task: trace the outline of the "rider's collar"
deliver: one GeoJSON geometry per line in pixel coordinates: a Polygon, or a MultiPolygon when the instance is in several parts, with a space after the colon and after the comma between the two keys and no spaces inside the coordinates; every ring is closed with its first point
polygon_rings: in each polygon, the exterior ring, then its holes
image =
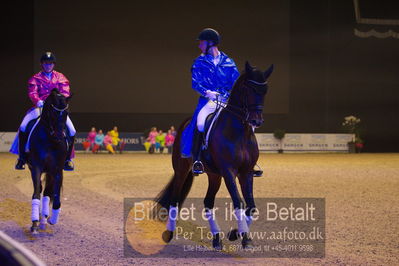
{"type": "Polygon", "coordinates": [[[222,58],[222,52],[218,51],[218,53],[216,57],[215,57],[211,54],[203,54],[202,52],[201,57],[207,61],[211,62],[213,65],[215,60],[219,62],[222,58]]]}
{"type": "Polygon", "coordinates": [[[51,79],[53,74],[53,71],[49,72],[51,73],[47,73],[43,71],[42,70],[42,74],[49,79],[51,79]]]}

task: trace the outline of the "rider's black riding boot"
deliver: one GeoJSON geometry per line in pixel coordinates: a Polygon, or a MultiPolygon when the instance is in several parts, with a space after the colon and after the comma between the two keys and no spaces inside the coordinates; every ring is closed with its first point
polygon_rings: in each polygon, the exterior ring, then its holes
{"type": "Polygon", "coordinates": [[[193,162],[192,171],[194,175],[198,175],[204,173],[204,167],[200,159],[200,156],[203,139],[203,133],[201,132],[196,128],[194,132],[193,143],[192,151],[193,157],[193,162]]]}
{"type": "Polygon", "coordinates": [[[67,155],[64,167],[65,172],[66,171],[73,171],[74,169],[74,165],[71,159],[71,157],[73,149],[75,138],[75,136],[73,136],[69,138],[69,143],[70,143],[68,147],[67,155]]]}
{"type": "Polygon", "coordinates": [[[18,136],[18,145],[19,143],[18,149],[19,157],[15,167],[16,170],[25,170],[26,156],[25,148],[28,136],[28,133],[26,132],[19,131],[18,136]]]}

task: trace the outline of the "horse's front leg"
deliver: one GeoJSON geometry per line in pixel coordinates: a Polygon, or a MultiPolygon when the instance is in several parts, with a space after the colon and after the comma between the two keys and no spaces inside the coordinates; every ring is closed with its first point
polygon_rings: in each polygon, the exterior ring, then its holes
{"type": "Polygon", "coordinates": [[[54,175],[54,192],[53,196],[52,213],[48,221],[51,225],[53,225],[57,223],[59,218],[59,216],[61,209],[61,194],[60,196],[62,184],[63,174],[62,170],[57,170],[54,175]]]}
{"type": "Polygon", "coordinates": [[[48,174],[46,174],[46,183],[42,199],[42,207],[40,223],[40,228],[45,231],[47,224],[47,220],[49,216],[50,212],[49,207],[50,209],[50,201],[53,196],[54,186],[54,178],[48,174]]]}
{"type": "Polygon", "coordinates": [[[40,204],[40,197],[42,188],[41,181],[41,170],[37,167],[32,167],[30,168],[34,191],[32,197],[31,219],[32,223],[31,230],[32,234],[37,234],[39,229],[40,204]]]}
{"type": "MultiPolygon", "coordinates": [[[[244,197],[246,204],[245,219],[249,230],[250,225],[252,224],[253,218],[253,213],[256,212],[256,208],[253,193],[253,174],[249,171],[248,171],[244,173],[240,173],[239,178],[242,193],[244,197]]],[[[248,235],[249,234],[247,234],[243,236],[242,241],[242,246],[245,248],[250,246],[251,244],[251,240],[248,235]]]]}
{"type": "Polygon", "coordinates": [[[222,241],[220,237],[220,233],[221,231],[216,219],[215,211],[214,207],[215,197],[220,188],[221,184],[221,176],[208,173],[208,188],[206,196],[204,200],[205,216],[209,223],[210,228],[213,238],[212,244],[214,249],[221,250],[222,248],[222,241]]]}
{"type": "Polygon", "coordinates": [[[223,174],[226,185],[226,186],[229,192],[233,202],[234,212],[235,216],[237,220],[238,227],[238,231],[239,235],[243,237],[247,237],[249,230],[246,220],[245,215],[245,210],[241,201],[241,200],[237,187],[235,180],[236,174],[234,171],[227,171],[223,174]]]}

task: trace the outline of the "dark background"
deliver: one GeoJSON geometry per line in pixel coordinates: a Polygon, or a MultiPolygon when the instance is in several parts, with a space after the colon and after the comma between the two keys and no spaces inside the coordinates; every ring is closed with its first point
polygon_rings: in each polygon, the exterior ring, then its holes
{"type": "MultiPolygon", "coordinates": [[[[209,26],[214,27],[222,33],[223,41],[221,49],[231,55],[241,69],[246,58],[262,69],[272,62],[276,64],[276,71],[271,79],[265,114],[265,124],[256,132],[271,132],[277,128],[282,128],[291,133],[327,133],[342,132],[341,124],[344,116],[354,115],[362,119],[362,137],[365,141],[365,151],[399,151],[399,127],[397,122],[399,98],[399,83],[398,70],[399,40],[394,38],[360,38],[354,35],[354,29],[365,31],[373,29],[383,32],[390,30],[399,31],[398,26],[377,26],[356,24],[354,2],[346,0],[288,1],[205,1],[188,3],[172,1],[153,1],[149,4],[138,4],[133,1],[97,1],[71,4],[67,2],[55,1],[8,2],[2,6],[3,14],[0,18],[2,31],[0,80],[1,98],[0,112],[1,120],[0,131],[16,131],[25,112],[30,106],[26,91],[26,83],[29,77],[39,70],[38,57],[45,45],[51,46],[59,59],[56,69],[67,75],[71,82],[71,88],[75,93],[71,117],[78,131],[87,131],[92,125],[106,130],[117,124],[121,131],[142,132],[154,125],[166,130],[170,125],[177,125],[194,110],[197,95],[190,89],[190,78],[189,69],[193,60],[198,54],[197,44],[192,41],[201,28],[209,26]],[[115,89],[102,87],[97,84],[116,84],[115,89]],[[125,32],[131,21],[135,22],[132,32],[125,32]],[[148,79],[151,85],[142,88],[141,82],[148,79]],[[134,106],[126,107],[126,99],[131,99],[134,106]],[[165,84],[165,88],[160,88],[159,84],[165,84]],[[175,36],[170,39],[169,32],[175,36]],[[130,2],[131,9],[126,9],[130,2]]],[[[393,1],[359,1],[363,17],[398,19],[398,5],[393,1]]]]}
{"type": "Polygon", "coordinates": [[[35,61],[38,61],[42,53],[47,50],[55,51],[59,58],[57,68],[71,79],[71,86],[76,96],[73,102],[73,111],[80,113],[94,112],[107,113],[191,113],[197,101],[197,96],[191,88],[191,79],[190,68],[194,58],[199,55],[197,36],[201,29],[210,25],[222,32],[221,49],[234,58],[241,70],[244,60],[248,60],[253,64],[265,67],[272,62],[280,67],[273,77],[273,89],[266,101],[266,113],[288,113],[289,100],[289,0],[269,0],[267,5],[243,5],[238,1],[229,1],[229,12],[221,12],[226,5],[221,1],[203,1],[201,6],[195,7],[188,1],[165,1],[114,1],[111,6],[109,1],[71,1],[66,6],[64,2],[44,1],[35,1],[34,20],[35,61]],[[238,19],[243,13],[245,19],[238,19]],[[62,12],[52,12],[52,10],[62,10],[62,12]],[[206,19],[201,16],[206,13],[206,19]]]}

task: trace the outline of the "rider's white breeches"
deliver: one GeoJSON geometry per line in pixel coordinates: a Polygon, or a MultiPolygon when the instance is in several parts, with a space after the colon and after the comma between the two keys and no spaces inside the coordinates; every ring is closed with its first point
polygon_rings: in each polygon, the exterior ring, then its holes
{"type": "MultiPolygon", "coordinates": [[[[23,132],[25,132],[27,126],[30,121],[39,117],[40,115],[40,110],[39,108],[35,108],[26,114],[21,124],[20,129],[23,132]]],[[[76,131],[72,122],[68,116],[67,118],[66,125],[68,128],[70,135],[70,136],[74,136],[76,133],[76,131]]]]}
{"type": "Polygon", "coordinates": [[[203,132],[204,130],[205,122],[208,115],[214,112],[215,112],[216,108],[216,103],[215,103],[212,101],[208,101],[206,105],[201,109],[197,117],[197,127],[200,132],[203,132]]]}
{"type": "Polygon", "coordinates": [[[68,115],[67,118],[66,125],[70,134],[70,136],[75,136],[76,132],[76,129],[75,129],[73,124],[68,115]]]}
{"type": "Polygon", "coordinates": [[[26,114],[20,126],[20,130],[24,133],[28,124],[31,120],[35,119],[40,116],[40,112],[39,108],[34,108],[34,109],[30,111],[30,112],[26,114]]]}

